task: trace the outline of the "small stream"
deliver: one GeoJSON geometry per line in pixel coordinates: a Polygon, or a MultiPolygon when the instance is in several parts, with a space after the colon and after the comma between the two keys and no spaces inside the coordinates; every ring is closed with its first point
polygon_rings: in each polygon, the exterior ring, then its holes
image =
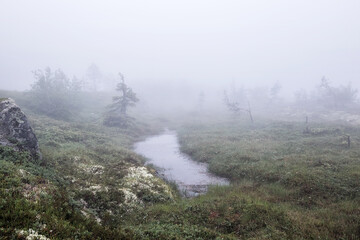
{"type": "Polygon", "coordinates": [[[189,197],[196,196],[207,191],[207,187],[210,185],[228,185],[229,181],[224,178],[218,177],[208,172],[207,168],[207,164],[195,162],[188,156],[180,152],[180,146],[178,142],[177,135],[175,131],[166,130],[163,134],[156,136],[150,137],[145,140],[135,144],[135,152],[147,158],[148,160],[147,164],[153,164],[156,168],[157,166],[160,176],[169,181],[173,181],[178,185],[179,189],[184,196],[189,197]]]}

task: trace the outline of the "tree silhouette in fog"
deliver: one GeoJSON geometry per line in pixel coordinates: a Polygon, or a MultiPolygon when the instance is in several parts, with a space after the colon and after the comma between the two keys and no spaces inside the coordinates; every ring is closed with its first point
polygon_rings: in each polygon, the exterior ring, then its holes
{"type": "Polygon", "coordinates": [[[358,91],[352,87],[350,83],[346,86],[340,86],[336,87],[332,86],[329,80],[325,77],[323,77],[320,84],[318,88],[318,102],[324,106],[324,107],[337,110],[344,110],[356,104],[357,96],[358,91]]]}
{"type": "Polygon", "coordinates": [[[113,104],[109,105],[109,109],[106,115],[104,120],[104,124],[108,126],[113,126],[126,127],[132,122],[133,118],[129,117],[127,113],[128,108],[136,105],[139,100],[134,92],[129,88],[125,82],[123,74],[119,73],[120,79],[120,83],[118,83],[116,90],[121,94],[118,96],[113,96],[113,104]]]}
{"type": "Polygon", "coordinates": [[[37,70],[33,72],[34,74],[35,82],[33,83],[29,92],[30,100],[28,104],[31,105],[32,109],[40,113],[42,113],[51,117],[62,119],[69,119],[79,108],[78,94],[81,89],[81,82],[75,77],[71,79],[60,69],[53,71],[48,67],[43,70],[37,70]]]}

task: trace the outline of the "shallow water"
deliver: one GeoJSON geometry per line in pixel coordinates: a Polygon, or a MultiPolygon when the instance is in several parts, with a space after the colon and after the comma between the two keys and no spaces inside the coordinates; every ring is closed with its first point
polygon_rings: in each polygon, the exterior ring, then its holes
{"type": "Polygon", "coordinates": [[[195,162],[188,156],[180,152],[180,146],[177,137],[176,132],[167,130],[162,134],[148,138],[144,141],[135,144],[135,152],[142,155],[148,159],[148,164],[152,164],[159,168],[159,174],[167,180],[176,182],[181,192],[186,196],[195,196],[202,193],[205,193],[209,185],[228,185],[229,183],[227,179],[218,177],[208,172],[207,168],[207,164],[195,162]]]}

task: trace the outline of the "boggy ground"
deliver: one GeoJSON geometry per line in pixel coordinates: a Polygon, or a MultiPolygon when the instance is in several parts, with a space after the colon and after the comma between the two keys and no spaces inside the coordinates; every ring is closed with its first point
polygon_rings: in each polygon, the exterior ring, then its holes
{"type": "Polygon", "coordinates": [[[221,211],[215,207],[209,210],[209,217],[215,214],[219,225],[213,227],[219,231],[232,233],[239,237],[259,239],[274,239],[278,238],[293,239],[360,239],[360,126],[350,125],[343,122],[315,123],[310,123],[307,131],[304,123],[280,121],[269,121],[261,120],[254,124],[250,124],[243,121],[224,121],[216,123],[188,124],[179,131],[180,143],[182,147],[182,151],[190,155],[195,160],[208,163],[210,171],[221,176],[229,178],[234,184],[227,188],[217,188],[210,192],[204,197],[209,199],[213,196],[219,195],[222,206],[221,211]],[[249,204],[252,207],[254,219],[247,217],[249,204]],[[350,136],[351,144],[348,148],[347,136],[350,136]],[[227,222],[227,228],[218,227],[227,222]],[[234,206],[242,206],[236,210],[234,206]],[[240,200],[245,197],[248,201],[240,200]],[[246,229],[252,229],[248,233],[246,229]]]}
{"type": "Polygon", "coordinates": [[[225,117],[214,118],[210,117],[201,118],[201,124],[185,124],[178,120],[172,123],[159,119],[142,118],[138,113],[136,124],[127,130],[103,127],[100,118],[92,114],[96,109],[92,108],[82,113],[87,121],[79,119],[72,121],[59,121],[34,113],[29,109],[25,109],[39,140],[44,161],[39,165],[31,162],[31,157],[25,152],[17,152],[5,147],[0,147],[0,239],[24,239],[28,236],[55,239],[359,239],[360,233],[359,183],[360,177],[360,128],[342,123],[310,123],[308,133],[303,133],[305,127],[303,123],[277,121],[257,120],[255,124],[250,124],[245,120],[230,120],[225,117]],[[156,177],[155,171],[149,167],[144,167],[144,159],[132,151],[132,144],[145,136],[158,133],[161,129],[155,122],[174,126],[178,129],[182,150],[198,161],[208,162],[211,171],[232,181],[232,186],[212,187],[207,194],[191,199],[180,199],[172,186],[156,177]],[[347,134],[351,140],[351,147],[347,147],[347,134]]]}

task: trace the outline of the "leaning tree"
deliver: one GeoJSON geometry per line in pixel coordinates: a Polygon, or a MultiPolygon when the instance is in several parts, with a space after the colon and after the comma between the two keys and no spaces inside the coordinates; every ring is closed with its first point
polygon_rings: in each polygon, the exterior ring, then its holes
{"type": "Polygon", "coordinates": [[[120,81],[117,85],[116,91],[120,92],[120,96],[114,96],[112,104],[108,106],[109,109],[105,116],[104,123],[105,125],[109,126],[128,127],[130,123],[132,123],[134,119],[132,117],[128,116],[127,112],[128,108],[136,105],[139,100],[134,92],[129,88],[125,82],[123,74],[119,73],[120,81]]]}

